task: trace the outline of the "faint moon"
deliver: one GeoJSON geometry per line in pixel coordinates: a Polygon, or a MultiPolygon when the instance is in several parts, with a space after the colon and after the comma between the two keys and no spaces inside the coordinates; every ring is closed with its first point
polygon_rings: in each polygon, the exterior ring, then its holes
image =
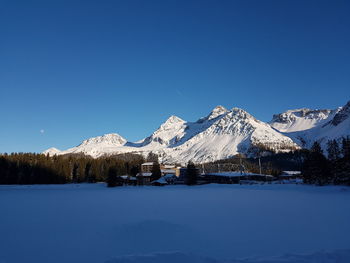
{"type": "Polygon", "coordinates": [[[45,130],[43,129],[41,129],[40,132],[42,134],[44,134],[45,130]]]}

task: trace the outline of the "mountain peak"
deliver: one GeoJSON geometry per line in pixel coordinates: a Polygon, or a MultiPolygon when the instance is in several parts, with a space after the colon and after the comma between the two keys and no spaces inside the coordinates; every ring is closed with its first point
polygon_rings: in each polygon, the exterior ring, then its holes
{"type": "Polygon", "coordinates": [[[253,116],[246,111],[240,108],[234,107],[233,109],[232,107],[231,113],[232,111],[233,115],[237,116],[243,119],[249,118],[253,118],[256,119],[253,116]]]}
{"type": "Polygon", "coordinates": [[[176,138],[180,136],[185,128],[186,121],[185,121],[178,117],[174,115],[172,115],[150,136],[144,139],[141,143],[143,146],[148,145],[152,143],[155,143],[161,145],[169,145],[173,143],[177,140],[176,138]]]}
{"type": "Polygon", "coordinates": [[[216,106],[212,111],[213,112],[227,112],[228,111],[224,106],[220,105],[216,106]]]}
{"type": "Polygon", "coordinates": [[[211,120],[217,118],[217,117],[222,115],[228,112],[228,110],[224,107],[220,105],[219,105],[215,107],[209,114],[205,119],[207,120],[211,120]]]}
{"type": "Polygon", "coordinates": [[[119,146],[124,145],[127,141],[123,137],[116,133],[109,133],[111,134],[106,134],[102,136],[99,136],[88,139],[83,141],[80,145],[81,146],[91,145],[98,144],[106,144],[115,146],[119,146]]]}
{"type": "Polygon", "coordinates": [[[61,152],[60,150],[54,147],[52,147],[48,149],[43,152],[44,155],[49,154],[49,156],[52,156],[57,154],[61,152]]]}
{"type": "Polygon", "coordinates": [[[179,123],[183,123],[186,122],[182,119],[174,115],[171,115],[166,121],[164,124],[170,124],[179,123]]]}
{"type": "Polygon", "coordinates": [[[174,126],[178,126],[183,124],[187,121],[185,121],[182,119],[174,115],[171,115],[159,128],[158,130],[166,130],[174,126]]]}

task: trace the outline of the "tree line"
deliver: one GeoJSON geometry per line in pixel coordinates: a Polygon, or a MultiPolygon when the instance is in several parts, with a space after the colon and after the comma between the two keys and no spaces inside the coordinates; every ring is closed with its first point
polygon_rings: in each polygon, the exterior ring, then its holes
{"type": "Polygon", "coordinates": [[[350,185],[350,137],[345,137],[338,141],[336,140],[329,140],[327,144],[327,158],[323,151],[319,142],[315,141],[311,148],[307,153],[304,163],[302,173],[304,178],[304,182],[310,184],[324,185],[329,184],[333,184],[350,185]]]}
{"type": "Polygon", "coordinates": [[[139,172],[140,166],[144,161],[144,158],[140,155],[130,153],[106,157],[102,157],[95,159],[81,154],[73,155],[51,156],[42,154],[30,153],[14,153],[10,154],[4,154],[0,155],[0,184],[53,184],[76,183],[89,182],[87,183],[103,182],[107,182],[109,174],[114,171],[118,175],[123,175],[128,174],[134,176],[139,172]]]}
{"type": "MultiPolygon", "coordinates": [[[[154,162],[151,180],[156,180],[161,177],[161,173],[157,155],[150,153],[145,159],[141,155],[130,153],[101,157],[96,159],[82,154],[75,154],[54,156],[32,153],[14,153],[0,155],[0,184],[50,184],[107,182],[108,186],[115,186],[122,185],[121,175],[136,176],[140,171],[141,164],[148,160],[154,162]]],[[[261,163],[262,173],[276,176],[280,175],[282,170],[301,170],[305,183],[318,185],[335,184],[350,185],[350,136],[339,140],[332,140],[328,141],[325,155],[319,142],[315,142],[309,150],[304,149],[286,153],[277,154],[261,157],[261,163]]],[[[259,173],[260,168],[257,158],[248,158],[238,155],[233,158],[207,163],[197,166],[190,162],[188,166],[189,179],[186,183],[191,185],[196,184],[198,171],[211,172],[239,170],[243,167],[245,171],[259,173]]]]}
{"type": "Polygon", "coordinates": [[[281,174],[282,170],[272,162],[277,154],[270,155],[270,159],[264,159],[267,157],[261,157],[260,167],[259,162],[259,158],[249,158],[242,154],[238,154],[231,158],[214,161],[212,162],[204,163],[198,167],[201,172],[208,173],[226,172],[235,171],[240,171],[254,173],[260,173],[260,168],[263,174],[267,174],[277,176],[281,174]]]}

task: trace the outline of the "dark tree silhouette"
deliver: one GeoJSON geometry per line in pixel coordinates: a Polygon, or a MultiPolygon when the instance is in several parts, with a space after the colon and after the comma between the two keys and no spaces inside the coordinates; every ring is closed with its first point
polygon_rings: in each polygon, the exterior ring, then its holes
{"type": "Polygon", "coordinates": [[[329,142],[328,140],[327,147],[328,159],[332,161],[334,161],[340,158],[340,156],[341,152],[338,144],[336,140],[330,140],[329,142]]]}
{"type": "Polygon", "coordinates": [[[159,180],[157,179],[161,178],[161,171],[160,166],[158,162],[159,161],[153,163],[152,172],[151,178],[152,182],[154,180],[159,180]]]}
{"type": "Polygon", "coordinates": [[[329,165],[328,161],[324,155],[321,147],[319,143],[320,142],[315,141],[308,154],[304,163],[303,172],[304,179],[305,183],[324,185],[330,182],[331,180],[331,174],[329,169],[329,165]]]}
{"type": "Polygon", "coordinates": [[[190,161],[187,166],[186,175],[186,180],[185,180],[187,185],[196,185],[197,183],[197,179],[198,171],[193,163],[193,162],[190,161]]]}
{"type": "Polygon", "coordinates": [[[117,186],[117,182],[118,180],[117,178],[118,174],[117,176],[117,171],[116,167],[110,167],[108,171],[107,186],[109,187],[113,187],[117,186]]]}

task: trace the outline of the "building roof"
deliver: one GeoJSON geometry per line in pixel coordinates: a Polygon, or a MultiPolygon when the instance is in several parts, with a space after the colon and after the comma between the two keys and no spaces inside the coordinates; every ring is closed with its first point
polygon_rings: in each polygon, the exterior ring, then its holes
{"type": "Polygon", "coordinates": [[[149,177],[153,174],[149,172],[144,172],[143,173],[139,173],[135,176],[137,176],[149,177]]]}
{"type": "Polygon", "coordinates": [[[176,177],[175,174],[171,173],[167,174],[165,174],[162,178],[168,179],[166,178],[172,178],[176,177]]]}
{"type": "Polygon", "coordinates": [[[140,165],[144,166],[149,166],[154,164],[154,162],[147,162],[140,165]]]}
{"type": "Polygon", "coordinates": [[[261,174],[249,173],[233,172],[221,172],[219,173],[208,173],[204,175],[208,175],[215,176],[232,177],[240,177],[253,176],[270,177],[274,177],[270,175],[261,174]]]}
{"type": "Polygon", "coordinates": [[[301,173],[301,171],[282,171],[282,175],[292,176],[295,175],[300,175],[301,173]]]}
{"type": "Polygon", "coordinates": [[[161,172],[165,174],[174,174],[177,172],[175,170],[171,169],[161,169],[161,172]]]}
{"type": "Polygon", "coordinates": [[[164,165],[164,167],[163,165],[164,169],[172,169],[176,168],[175,165],[164,165]]]}
{"type": "Polygon", "coordinates": [[[164,184],[168,184],[164,177],[162,177],[157,180],[151,182],[151,184],[154,183],[164,184]]]}

